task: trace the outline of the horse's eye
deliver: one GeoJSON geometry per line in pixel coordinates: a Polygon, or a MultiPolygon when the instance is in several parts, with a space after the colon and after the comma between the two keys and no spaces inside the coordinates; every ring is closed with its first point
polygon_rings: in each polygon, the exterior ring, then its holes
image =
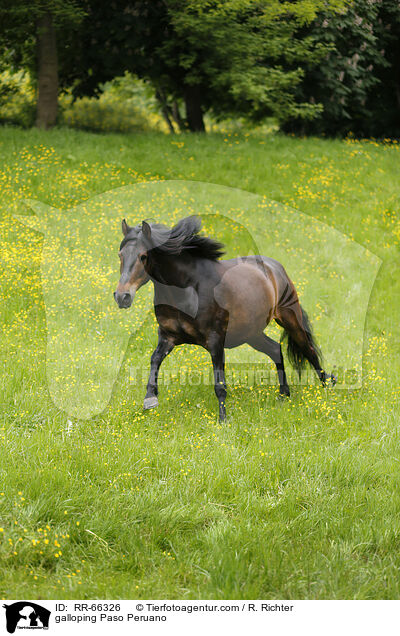
{"type": "Polygon", "coordinates": [[[145,262],[147,257],[145,254],[142,254],[140,258],[141,262],[145,262]]]}

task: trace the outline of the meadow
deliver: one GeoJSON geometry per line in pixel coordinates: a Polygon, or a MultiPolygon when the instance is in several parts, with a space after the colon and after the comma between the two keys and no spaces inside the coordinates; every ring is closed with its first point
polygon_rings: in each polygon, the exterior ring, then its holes
{"type": "MultiPolygon", "coordinates": [[[[100,135],[60,129],[47,132],[0,129],[1,344],[0,467],[0,595],[4,598],[152,598],[387,599],[400,597],[399,387],[400,285],[398,271],[400,236],[400,152],[398,142],[353,139],[337,140],[243,133],[170,136],[158,133],[100,135]],[[58,220],[68,222],[62,211],[85,209],[86,202],[115,188],[177,179],[233,187],[297,210],[339,231],[376,255],[381,261],[363,320],[361,388],[329,390],[312,383],[293,387],[290,401],[276,401],[277,386],[231,385],[227,405],[230,417],[224,425],[217,422],[215,397],[211,386],[174,382],[163,388],[158,411],[142,412],[143,386],[131,382],[131,367],[146,365],[157,335],[154,318],[149,312],[127,346],[107,405],[97,414],[83,420],[70,414],[53,399],[46,365],[51,318],[45,307],[42,258],[46,245],[41,233],[17,220],[16,214],[27,214],[25,199],[34,199],[57,209],[58,220]]],[[[338,342],[338,362],[353,345],[347,339],[349,329],[332,320],[330,333],[327,313],[316,328],[322,349],[338,342]]],[[[169,364],[203,369],[209,361],[194,348],[180,348],[169,364]]],[[[226,233],[229,250],[247,249],[240,235],[231,237],[226,233]]],[[[318,299],[311,294],[306,305],[311,316],[318,319],[318,299]]],[[[119,230],[110,225],[110,244],[118,248],[119,230]]],[[[249,211],[243,222],[249,230],[259,222],[249,211]]],[[[307,279],[312,282],[317,253],[307,265],[307,279]]],[[[177,218],[186,214],[184,202],[170,213],[177,218]]],[[[338,295],[341,283],[332,275],[328,283],[338,295]]],[[[363,281],[364,270],[355,268],[353,279],[363,281]]],[[[89,243],[97,228],[88,226],[85,234],[89,243]]],[[[62,267],[51,271],[64,282],[62,267]]],[[[115,252],[115,272],[118,279],[118,260],[115,252]]]]}

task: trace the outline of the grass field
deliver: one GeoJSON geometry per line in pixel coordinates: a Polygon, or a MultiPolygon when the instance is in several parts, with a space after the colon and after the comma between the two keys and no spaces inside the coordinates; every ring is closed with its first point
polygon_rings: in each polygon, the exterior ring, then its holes
{"type": "MultiPolygon", "coordinates": [[[[63,130],[46,132],[0,129],[1,247],[1,388],[0,595],[5,598],[391,598],[400,597],[399,336],[400,283],[398,273],[400,237],[400,152],[398,143],[362,142],[232,134],[166,136],[161,134],[95,135],[63,130]],[[65,211],[119,186],[166,179],[199,181],[241,189],[293,207],[339,230],[382,259],[368,305],[363,342],[363,384],[360,390],[326,390],[315,385],[294,387],[291,401],[278,403],[275,387],[232,386],[228,394],[229,421],[221,426],[216,420],[216,401],[211,387],[171,385],[163,394],[158,412],[142,413],[143,387],[130,383],[129,368],[146,363],[156,334],[153,316],[147,316],[139,334],[131,338],[109,404],[100,414],[85,420],[73,419],[52,400],[46,370],[49,321],[43,296],[41,262],[45,244],[42,235],[18,222],[13,215],[26,212],[25,199],[35,199],[65,211]]],[[[208,363],[192,348],[180,349],[174,364],[204,365],[208,363]]],[[[325,327],[320,331],[322,348],[339,336],[325,327]]],[[[230,248],[240,251],[241,243],[232,237],[230,248]]],[[[250,229],[257,221],[249,214],[245,225],[250,229]]],[[[343,349],[351,348],[343,328],[343,349]]],[[[118,245],[118,233],[109,240],[118,245]]],[[[318,310],[306,305],[312,316],[318,310]]],[[[115,254],[115,279],[119,268],[115,254]]],[[[312,263],[306,276],[313,277],[312,263]]]]}

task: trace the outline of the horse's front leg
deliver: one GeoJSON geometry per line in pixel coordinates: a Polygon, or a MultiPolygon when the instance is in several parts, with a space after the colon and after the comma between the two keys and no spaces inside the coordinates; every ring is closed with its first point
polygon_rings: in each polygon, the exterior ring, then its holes
{"type": "Polygon", "coordinates": [[[159,337],[158,344],[151,357],[151,363],[149,379],[147,385],[146,395],[144,401],[144,409],[150,409],[158,406],[158,375],[161,364],[167,355],[171,352],[175,345],[175,343],[168,339],[159,331],[159,337]]]}
{"type": "Polygon", "coordinates": [[[215,335],[209,344],[209,349],[211,356],[213,365],[214,377],[214,385],[215,393],[217,397],[219,406],[219,420],[223,422],[226,418],[226,412],[225,403],[227,392],[226,387],[224,365],[224,339],[215,335]]]}

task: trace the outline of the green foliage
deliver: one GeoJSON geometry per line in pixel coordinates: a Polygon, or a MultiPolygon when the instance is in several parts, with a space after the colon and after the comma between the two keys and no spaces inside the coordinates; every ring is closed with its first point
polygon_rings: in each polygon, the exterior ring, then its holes
{"type": "Polygon", "coordinates": [[[22,70],[14,73],[8,69],[0,73],[0,123],[7,123],[16,124],[26,128],[32,126],[34,121],[36,101],[35,89],[29,74],[22,70]]]}
{"type": "Polygon", "coordinates": [[[171,39],[160,47],[162,57],[169,71],[169,89],[179,95],[179,76],[184,85],[200,87],[203,108],[211,108],[214,114],[225,116],[234,113],[258,119],[270,115],[283,122],[288,116],[312,117],[317,109],[315,105],[304,105],[294,99],[294,89],[302,79],[302,69],[296,65],[299,50],[303,56],[311,53],[308,47],[293,40],[293,34],[297,21],[291,16],[271,15],[269,7],[249,2],[244,4],[230,3],[229,7],[216,3],[202,12],[200,7],[195,11],[193,4],[189,2],[189,11],[183,2],[175,2],[170,13],[170,19],[176,34],[176,39],[171,39]],[[284,68],[283,61],[291,64],[291,69],[284,68]]]}
{"type": "Polygon", "coordinates": [[[84,15],[81,0],[29,0],[2,0],[0,6],[0,46],[7,58],[7,63],[13,65],[15,69],[28,68],[32,76],[35,77],[36,71],[36,41],[37,19],[47,13],[51,13],[56,29],[68,33],[77,28],[84,15]]]}
{"type": "MultiPolygon", "coordinates": [[[[301,63],[320,54],[320,46],[311,38],[295,37],[299,28],[309,23],[326,4],[317,0],[300,0],[289,2],[251,0],[222,2],[218,0],[195,2],[191,0],[134,0],[126,12],[122,0],[113,0],[100,6],[95,0],[87,0],[85,6],[86,16],[73,44],[70,43],[61,64],[61,76],[71,78],[74,72],[77,78],[74,88],[75,94],[86,95],[95,92],[98,84],[120,74],[127,69],[152,82],[156,89],[164,95],[167,103],[171,104],[174,100],[186,102],[186,111],[195,108],[199,115],[210,109],[216,117],[224,117],[234,114],[256,119],[271,115],[284,122],[288,117],[312,118],[320,109],[317,104],[306,103],[296,98],[296,89],[303,76],[301,63]]],[[[334,10],[343,7],[345,0],[335,0],[327,4],[334,10]]]]}
{"type": "MultiPolygon", "coordinates": [[[[399,101],[400,89],[400,7],[398,0],[195,0],[132,0],[128,6],[124,0],[111,0],[104,4],[93,0],[34,0],[29,4],[24,0],[3,0],[0,8],[2,57],[16,68],[28,68],[35,79],[37,19],[46,12],[51,14],[56,29],[59,54],[59,83],[62,89],[73,87],[74,96],[87,97],[99,93],[99,85],[129,71],[152,83],[165,113],[182,129],[202,129],[203,116],[206,112],[216,120],[235,117],[258,122],[273,116],[286,130],[306,133],[390,136],[400,135],[399,101]],[[178,110],[186,107],[186,119],[178,110]]],[[[95,106],[102,121],[111,100],[109,95],[95,106]]],[[[121,113],[113,119],[127,120],[130,116],[126,109],[118,107],[121,113]]],[[[77,107],[86,112],[88,101],[77,107]]]]}
{"type": "Polygon", "coordinates": [[[101,94],[97,97],[83,97],[72,100],[71,94],[65,93],[60,99],[60,123],[75,128],[100,132],[130,132],[152,130],[165,130],[165,124],[158,113],[157,104],[152,91],[144,82],[128,74],[105,84],[101,88],[101,94]]]}
{"type": "Polygon", "coordinates": [[[110,81],[100,85],[100,91],[118,100],[129,103],[133,103],[138,110],[159,115],[159,103],[155,97],[154,90],[151,84],[138,78],[131,73],[125,71],[124,75],[116,77],[110,81]]]}
{"type": "Polygon", "coordinates": [[[397,0],[376,0],[369,2],[354,0],[343,12],[335,13],[328,11],[321,13],[304,33],[326,47],[326,55],[317,63],[304,61],[305,76],[297,91],[297,99],[307,101],[311,104],[319,102],[323,105],[323,112],[312,121],[306,122],[292,117],[285,129],[317,134],[345,134],[352,132],[359,136],[395,136],[400,134],[398,95],[400,88],[400,5],[397,0]]]}
{"type": "Polygon", "coordinates": [[[368,121],[368,126],[364,126],[364,134],[382,137],[400,137],[400,12],[400,3],[396,0],[381,0],[380,7],[376,28],[377,36],[385,62],[377,69],[378,83],[376,87],[369,96],[369,103],[371,114],[368,121]]]}

